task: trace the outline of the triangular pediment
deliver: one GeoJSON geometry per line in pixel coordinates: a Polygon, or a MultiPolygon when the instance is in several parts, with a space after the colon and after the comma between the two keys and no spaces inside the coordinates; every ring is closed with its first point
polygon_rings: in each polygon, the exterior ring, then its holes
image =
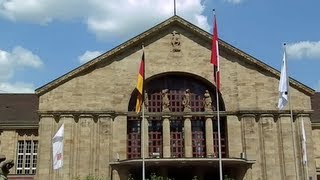
{"type": "MultiPolygon", "coordinates": [[[[165,21],[136,36],[131,39],[108,51],[90,61],[67,73],[43,86],[37,89],[36,90],[36,94],[41,95],[76,77],[80,75],[84,72],[90,70],[95,69],[98,64],[104,61],[108,61],[114,57],[122,53],[131,49],[131,48],[143,43],[149,38],[160,32],[173,26],[177,26],[194,35],[211,45],[212,34],[209,33],[189,22],[178,16],[173,16],[165,21]]],[[[257,59],[244,52],[220,39],[219,40],[220,51],[221,49],[233,55],[238,57],[240,60],[253,65],[256,68],[269,73],[276,77],[280,78],[280,72],[277,70],[257,59]]],[[[290,79],[290,85],[295,87],[308,95],[314,94],[314,90],[299,82],[291,78],[290,79]]]]}

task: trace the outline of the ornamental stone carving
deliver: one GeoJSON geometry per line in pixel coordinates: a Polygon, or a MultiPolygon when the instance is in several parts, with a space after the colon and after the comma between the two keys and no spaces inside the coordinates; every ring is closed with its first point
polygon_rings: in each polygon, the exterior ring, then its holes
{"type": "Polygon", "coordinates": [[[171,41],[172,48],[172,52],[180,52],[181,50],[180,34],[181,33],[179,33],[175,31],[174,31],[170,34],[172,34],[171,41]]]}
{"type": "Polygon", "coordinates": [[[204,111],[207,112],[211,112],[216,109],[212,106],[212,99],[208,90],[206,90],[204,94],[203,104],[204,106],[204,111]]]}
{"type": "Polygon", "coordinates": [[[184,110],[182,111],[187,112],[191,112],[191,94],[189,89],[186,89],[184,94],[183,97],[182,106],[183,104],[184,110]]]}

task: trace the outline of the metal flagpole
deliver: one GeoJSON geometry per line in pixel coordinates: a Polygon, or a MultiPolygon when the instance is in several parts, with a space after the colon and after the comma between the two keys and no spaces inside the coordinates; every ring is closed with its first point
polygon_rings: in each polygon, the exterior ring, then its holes
{"type": "Polygon", "coordinates": [[[144,128],[145,124],[144,120],[145,122],[144,117],[145,119],[144,114],[144,101],[143,103],[144,99],[142,102],[142,126],[141,124],[142,130],[142,139],[141,137],[142,145],[142,180],[145,180],[145,163],[144,148],[144,142],[145,130],[144,128]]]}
{"type": "Polygon", "coordinates": [[[174,15],[176,15],[176,0],[174,0],[174,15]]]}
{"type": "MultiPolygon", "coordinates": [[[[223,180],[222,160],[221,145],[221,138],[220,121],[220,115],[219,98],[219,88],[220,84],[219,74],[218,74],[220,70],[219,59],[219,51],[218,38],[217,41],[212,43],[215,43],[216,49],[216,53],[215,51],[217,58],[216,56],[217,60],[217,69],[216,71],[214,67],[214,71],[215,77],[214,77],[216,84],[216,94],[217,112],[217,117],[218,135],[218,148],[219,166],[219,174],[220,180],[223,180]]],[[[214,36],[217,36],[217,33],[215,35],[216,22],[216,19],[214,19],[214,27],[213,32],[214,36]]],[[[214,17],[216,17],[216,13],[214,8],[213,11],[214,17]]],[[[217,32],[217,28],[216,30],[217,32]]]]}
{"type": "MultiPolygon", "coordinates": [[[[219,103],[219,98],[218,87],[216,87],[216,94],[217,110],[217,118],[218,134],[218,149],[219,153],[218,151],[219,161],[219,172],[220,180],[224,180],[222,178],[223,176],[222,165],[221,148],[221,136],[220,131],[221,133],[220,126],[220,120],[219,103]]],[[[218,76],[218,73],[219,71],[214,72],[216,73],[216,82],[218,82],[217,80],[218,76]]]]}
{"type": "MultiPolygon", "coordinates": [[[[297,163],[296,156],[297,158],[296,151],[296,144],[295,140],[294,125],[293,121],[294,121],[293,117],[293,113],[291,101],[291,94],[289,89],[290,89],[289,83],[289,79],[290,79],[288,75],[287,76],[287,88],[288,86],[287,90],[289,97],[289,104],[291,123],[292,134],[293,150],[295,161],[295,169],[296,179],[298,180],[299,178],[297,170],[297,163]]],[[[286,56],[286,43],[284,43],[284,52],[286,56]]],[[[286,72],[288,72],[287,69],[287,65],[286,66],[286,72]]],[[[286,58],[285,61],[287,60],[286,58]]],[[[287,61],[286,63],[287,64],[287,61]]]]}
{"type": "Polygon", "coordinates": [[[145,58],[144,49],[144,45],[142,45],[144,62],[143,61],[144,65],[143,70],[144,68],[143,73],[143,86],[142,90],[143,88],[142,94],[143,92],[142,97],[143,97],[142,100],[142,118],[141,122],[142,134],[141,140],[142,144],[142,151],[141,149],[142,155],[142,180],[145,180],[145,155],[144,150],[145,152],[144,146],[145,140],[144,136],[145,138],[145,126],[144,128],[145,124],[144,120],[145,118],[145,113],[144,96],[145,94],[144,89],[145,83],[144,85],[145,81],[144,83],[145,77],[145,58]]]}

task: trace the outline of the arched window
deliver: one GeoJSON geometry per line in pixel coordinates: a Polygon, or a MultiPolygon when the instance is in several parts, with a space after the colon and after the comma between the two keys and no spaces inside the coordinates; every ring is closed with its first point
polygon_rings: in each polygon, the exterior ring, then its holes
{"type": "MultiPolygon", "coordinates": [[[[158,113],[165,112],[169,113],[184,112],[204,112],[204,95],[207,89],[209,91],[211,96],[213,110],[217,106],[216,104],[215,87],[209,82],[201,77],[185,73],[165,73],[147,79],[145,89],[147,94],[146,101],[146,112],[158,113]],[[163,105],[165,91],[166,97],[169,101],[169,106],[167,107],[163,105]],[[186,95],[187,91],[190,102],[188,108],[185,103],[186,95]]],[[[184,157],[184,117],[183,116],[172,116],[170,119],[170,143],[171,157],[180,158],[184,157]]],[[[205,116],[198,115],[191,118],[192,145],[193,157],[201,158],[206,156],[205,125],[205,116]]],[[[163,154],[162,116],[149,116],[148,119],[149,125],[148,130],[149,144],[149,155],[155,154],[162,158],[163,154]]],[[[133,117],[128,117],[128,159],[141,157],[141,152],[136,152],[136,150],[141,150],[140,131],[138,130],[133,131],[138,124],[140,125],[141,118],[133,117]],[[138,140],[134,138],[140,138],[138,140]]],[[[225,118],[221,118],[221,131],[223,156],[226,156],[226,128],[225,118]]],[[[214,119],[213,124],[214,151],[217,152],[218,150],[216,121],[214,119]]],[[[136,96],[136,92],[133,92],[129,103],[128,110],[131,111],[135,111],[136,96]]],[[[221,95],[219,98],[220,103],[219,107],[221,111],[225,110],[223,101],[221,95]]]]}

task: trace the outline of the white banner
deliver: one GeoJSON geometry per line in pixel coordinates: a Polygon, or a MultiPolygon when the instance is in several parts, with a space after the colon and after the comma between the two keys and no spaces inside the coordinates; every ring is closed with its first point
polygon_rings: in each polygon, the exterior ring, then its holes
{"type": "Polygon", "coordinates": [[[279,94],[278,107],[280,111],[282,109],[287,105],[288,101],[288,87],[289,81],[288,83],[287,66],[286,57],[286,53],[284,50],[283,58],[283,62],[282,66],[280,79],[279,84],[279,94]]]}
{"type": "Polygon", "coordinates": [[[64,125],[63,123],[55,135],[52,139],[53,155],[53,169],[58,169],[62,167],[63,165],[63,143],[64,129],[64,125]]]}

